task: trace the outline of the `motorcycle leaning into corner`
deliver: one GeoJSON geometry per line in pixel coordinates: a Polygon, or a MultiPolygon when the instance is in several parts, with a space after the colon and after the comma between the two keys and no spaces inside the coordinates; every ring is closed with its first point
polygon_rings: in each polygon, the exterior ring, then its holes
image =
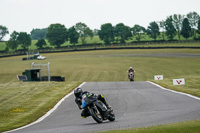
{"type": "Polygon", "coordinates": [[[108,109],[107,108],[104,103],[99,100],[98,100],[96,96],[90,95],[90,93],[85,93],[84,95],[83,93],[82,100],[82,108],[85,109],[87,108],[88,109],[90,114],[97,123],[102,123],[103,121],[109,119],[107,120],[114,121],[115,119],[115,115],[113,111],[114,110],[108,109]]]}

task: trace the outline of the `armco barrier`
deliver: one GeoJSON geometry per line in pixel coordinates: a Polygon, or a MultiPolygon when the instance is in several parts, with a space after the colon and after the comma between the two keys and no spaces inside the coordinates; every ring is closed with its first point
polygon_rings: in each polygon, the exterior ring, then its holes
{"type": "MultiPolygon", "coordinates": [[[[67,46],[59,48],[51,48],[36,50],[34,51],[37,51],[41,53],[48,53],[65,52],[82,51],[100,50],[118,49],[158,49],[175,48],[187,48],[196,49],[200,49],[200,46],[191,47],[189,46],[159,46],[157,47],[153,46],[150,45],[154,44],[172,44],[177,43],[175,44],[182,43],[200,43],[200,40],[191,40],[189,41],[159,41],[145,42],[147,41],[140,42],[136,42],[121,44],[112,44],[108,45],[102,44],[90,44],[71,46],[67,46]],[[139,45],[144,45],[144,44],[148,46],[141,46],[139,45]]],[[[1,50],[0,57],[0,58],[7,57],[16,56],[25,55],[26,53],[22,51],[18,51],[10,53],[3,53],[1,50]]]]}

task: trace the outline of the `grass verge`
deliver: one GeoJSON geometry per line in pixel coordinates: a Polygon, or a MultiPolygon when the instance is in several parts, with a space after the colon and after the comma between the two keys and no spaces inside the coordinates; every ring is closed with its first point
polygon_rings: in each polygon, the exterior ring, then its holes
{"type": "Polygon", "coordinates": [[[200,120],[196,120],[194,121],[190,121],[178,123],[172,124],[162,125],[150,127],[142,128],[129,129],[123,130],[116,130],[101,132],[102,133],[199,133],[200,129],[200,120]]]}
{"type": "Polygon", "coordinates": [[[36,120],[47,112],[61,99],[80,83],[81,82],[68,82],[64,83],[58,82],[42,82],[38,83],[30,82],[16,82],[12,83],[4,83],[0,85],[0,118],[0,132],[10,130],[14,128],[17,128],[28,124],[36,120]]]}
{"type": "MultiPolygon", "coordinates": [[[[158,49],[144,50],[136,49],[134,50],[111,50],[93,51],[75,52],[61,53],[43,54],[48,59],[37,61],[39,60],[23,61],[21,60],[24,56],[0,58],[0,125],[0,132],[8,130],[22,126],[36,120],[50,109],[64,96],[72,89],[85,80],[86,82],[115,81],[128,81],[127,74],[127,70],[131,65],[136,70],[135,77],[135,81],[146,81],[148,80],[153,81],[153,76],[156,75],[164,75],[164,81],[154,81],[155,82],[167,88],[188,93],[200,97],[200,82],[199,84],[200,76],[200,57],[190,55],[200,55],[200,49],[158,49]],[[16,75],[20,75],[26,69],[30,69],[31,64],[32,62],[39,63],[43,63],[51,62],[50,67],[52,77],[53,75],[65,76],[66,82],[23,82],[17,81],[16,75]],[[172,78],[186,78],[186,85],[182,86],[172,86],[172,78]],[[178,56],[183,55],[185,56],[178,56]]],[[[195,122],[199,124],[199,121],[195,122]]],[[[189,121],[188,125],[190,125],[189,121]]]]}

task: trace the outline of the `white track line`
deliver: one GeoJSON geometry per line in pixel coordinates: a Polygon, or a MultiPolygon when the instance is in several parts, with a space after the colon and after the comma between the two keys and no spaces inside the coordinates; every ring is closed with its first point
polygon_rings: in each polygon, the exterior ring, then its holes
{"type": "MultiPolygon", "coordinates": [[[[56,110],[63,101],[71,95],[73,94],[73,91],[71,92],[60,100],[55,106],[44,115],[34,122],[19,128],[12,130],[4,132],[2,133],[8,133],[19,130],[29,127],[33,125],[42,121],[43,120],[56,110]]],[[[82,84],[77,87],[81,87],[87,82],[83,82],[82,84]]]]}
{"type": "Polygon", "coordinates": [[[148,82],[164,90],[165,90],[175,93],[187,96],[195,99],[200,100],[200,98],[192,95],[190,94],[185,93],[172,90],[165,88],[157,84],[150,81],[146,81],[148,82]]]}

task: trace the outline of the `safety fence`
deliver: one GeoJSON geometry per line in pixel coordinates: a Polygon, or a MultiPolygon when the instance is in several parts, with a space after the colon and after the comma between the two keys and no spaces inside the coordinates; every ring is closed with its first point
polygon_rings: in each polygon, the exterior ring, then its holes
{"type": "MultiPolygon", "coordinates": [[[[71,45],[65,46],[58,48],[49,48],[39,49],[29,50],[29,52],[49,53],[62,52],[81,51],[97,50],[116,49],[151,49],[170,48],[200,48],[200,40],[186,40],[184,41],[148,41],[136,42],[120,44],[113,43],[108,45],[99,43],[94,44],[76,45],[71,45]]],[[[2,57],[17,56],[22,55],[26,55],[27,51],[21,50],[17,50],[19,51],[11,52],[0,51],[0,58],[2,57]]]]}

